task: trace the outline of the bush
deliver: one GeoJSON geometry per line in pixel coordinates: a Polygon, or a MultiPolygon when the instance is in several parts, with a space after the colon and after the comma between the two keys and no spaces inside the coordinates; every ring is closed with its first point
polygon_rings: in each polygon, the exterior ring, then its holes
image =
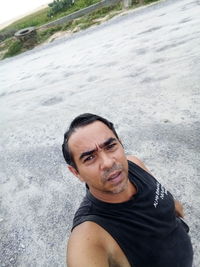
{"type": "Polygon", "coordinates": [[[7,31],[1,31],[0,34],[0,42],[6,40],[8,38],[12,37],[14,35],[15,31],[14,29],[11,29],[7,31]]]}
{"type": "Polygon", "coordinates": [[[55,0],[47,6],[51,7],[50,8],[50,9],[47,14],[48,17],[52,17],[53,16],[61,11],[63,11],[70,7],[72,4],[72,0],[55,0]]]}
{"type": "Polygon", "coordinates": [[[5,53],[4,58],[16,55],[20,53],[22,49],[22,43],[18,40],[16,40],[12,42],[9,47],[7,52],[5,53]]]}

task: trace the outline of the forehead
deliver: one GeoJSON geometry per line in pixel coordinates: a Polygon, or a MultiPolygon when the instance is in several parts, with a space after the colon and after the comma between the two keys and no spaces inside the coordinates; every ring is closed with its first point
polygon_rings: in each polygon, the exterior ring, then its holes
{"type": "Polygon", "coordinates": [[[108,138],[113,137],[117,138],[116,137],[112,131],[112,130],[108,128],[105,124],[99,121],[96,121],[88,125],[78,128],[71,136],[68,143],[70,150],[73,154],[77,152],[83,152],[92,149],[106,141],[108,138]]]}

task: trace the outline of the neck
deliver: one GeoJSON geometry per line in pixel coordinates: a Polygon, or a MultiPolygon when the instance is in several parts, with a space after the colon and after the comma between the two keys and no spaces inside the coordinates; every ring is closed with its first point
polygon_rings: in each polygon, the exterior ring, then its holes
{"type": "Polygon", "coordinates": [[[117,193],[109,192],[100,192],[94,189],[89,189],[92,195],[96,198],[104,202],[111,203],[120,203],[125,202],[131,199],[137,192],[137,190],[135,186],[128,180],[126,188],[121,192],[117,193]]]}

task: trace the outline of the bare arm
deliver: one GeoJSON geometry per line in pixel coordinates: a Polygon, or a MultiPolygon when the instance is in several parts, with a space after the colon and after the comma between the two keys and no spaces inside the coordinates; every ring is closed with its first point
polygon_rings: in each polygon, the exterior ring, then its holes
{"type": "Polygon", "coordinates": [[[174,200],[176,214],[177,216],[183,218],[184,216],[184,214],[183,205],[181,204],[182,203],[177,200],[174,200]]]}
{"type": "Polygon", "coordinates": [[[108,258],[107,254],[104,248],[101,244],[101,238],[97,238],[98,234],[98,233],[95,234],[91,226],[89,230],[86,225],[80,225],[75,228],[72,233],[70,237],[68,242],[67,253],[67,266],[70,267],[109,267],[108,258]]]}

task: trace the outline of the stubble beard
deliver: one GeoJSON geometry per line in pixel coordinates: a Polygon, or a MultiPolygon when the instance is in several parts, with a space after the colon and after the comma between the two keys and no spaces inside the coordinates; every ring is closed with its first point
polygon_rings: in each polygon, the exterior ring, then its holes
{"type": "Polygon", "coordinates": [[[128,186],[128,173],[126,173],[122,164],[117,164],[115,163],[111,168],[107,170],[103,173],[102,180],[103,184],[105,184],[108,180],[109,175],[113,172],[116,171],[121,171],[121,175],[126,176],[122,179],[124,180],[117,185],[117,186],[110,190],[105,191],[110,194],[118,194],[126,190],[128,186]]]}
{"type": "Polygon", "coordinates": [[[110,192],[113,194],[117,194],[121,193],[127,189],[128,185],[128,179],[125,181],[124,181],[118,185],[119,186],[115,188],[110,192]]]}

